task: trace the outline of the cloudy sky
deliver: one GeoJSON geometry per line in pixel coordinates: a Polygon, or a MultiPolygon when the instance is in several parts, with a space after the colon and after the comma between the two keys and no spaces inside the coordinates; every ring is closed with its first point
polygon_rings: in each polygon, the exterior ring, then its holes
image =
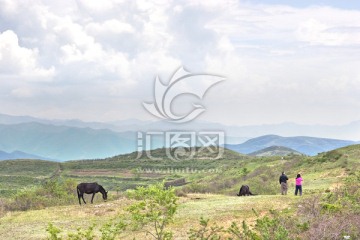
{"type": "Polygon", "coordinates": [[[86,121],[109,121],[133,118],[145,120],[156,120],[142,105],[143,101],[151,102],[154,97],[154,82],[156,75],[166,84],[180,65],[192,73],[205,73],[223,76],[226,80],[209,89],[203,100],[185,96],[177,98],[173,107],[185,112],[192,108],[191,102],[197,100],[208,109],[198,119],[208,121],[239,125],[290,122],[305,124],[316,124],[341,125],[360,119],[360,1],[287,1],[283,0],[231,1],[200,0],[174,1],[113,0],[37,1],[0,0],[0,113],[15,115],[27,115],[44,118],[59,119],[80,119],[86,121]]]}

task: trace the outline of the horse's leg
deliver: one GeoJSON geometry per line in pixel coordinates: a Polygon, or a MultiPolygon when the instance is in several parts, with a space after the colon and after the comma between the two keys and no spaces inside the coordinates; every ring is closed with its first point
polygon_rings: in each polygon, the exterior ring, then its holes
{"type": "Polygon", "coordinates": [[[84,203],[86,204],[84,197],[84,194],[82,192],[81,197],[82,198],[84,203]]]}
{"type": "Polygon", "coordinates": [[[77,189],[77,193],[80,206],[81,205],[80,196],[80,192],[78,188],[77,189]]]}
{"type": "Polygon", "coordinates": [[[93,198],[94,200],[95,193],[93,193],[91,201],[92,204],[93,202],[93,198]]]}

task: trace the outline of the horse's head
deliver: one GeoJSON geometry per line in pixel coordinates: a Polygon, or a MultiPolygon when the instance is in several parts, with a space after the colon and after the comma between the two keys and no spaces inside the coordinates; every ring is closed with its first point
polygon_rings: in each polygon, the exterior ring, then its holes
{"type": "Polygon", "coordinates": [[[105,191],[103,195],[104,202],[105,201],[107,200],[107,193],[109,192],[105,191]]]}

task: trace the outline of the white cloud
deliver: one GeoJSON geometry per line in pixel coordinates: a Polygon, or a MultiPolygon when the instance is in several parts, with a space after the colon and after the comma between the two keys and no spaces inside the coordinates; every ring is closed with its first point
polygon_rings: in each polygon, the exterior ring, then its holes
{"type": "Polygon", "coordinates": [[[2,7],[1,8],[0,12],[4,13],[2,14],[10,15],[16,13],[18,5],[18,2],[10,0],[0,0],[0,3],[2,7]]]}
{"type": "Polygon", "coordinates": [[[27,88],[16,88],[11,91],[11,95],[12,95],[19,98],[29,98],[34,96],[34,92],[31,89],[27,88]]]}
{"type": "Polygon", "coordinates": [[[119,21],[120,20],[115,19],[111,19],[105,21],[101,23],[91,23],[86,26],[86,30],[93,35],[106,34],[115,34],[128,33],[132,33],[136,30],[128,23],[119,21]]]}
{"type": "Polygon", "coordinates": [[[360,22],[358,21],[360,13],[360,10],[347,10],[328,7],[313,7],[315,8],[310,8],[298,13],[301,18],[297,25],[297,29],[295,33],[298,40],[306,42],[314,45],[337,46],[360,45],[360,22]]]}
{"type": "Polygon", "coordinates": [[[95,13],[101,12],[105,12],[110,10],[114,8],[114,5],[116,5],[116,3],[123,2],[123,1],[104,0],[100,1],[92,1],[82,0],[78,0],[78,4],[79,4],[88,11],[93,12],[97,12],[95,13]]]}
{"type": "MultiPolygon", "coordinates": [[[[0,17],[0,91],[8,96],[25,97],[44,114],[55,114],[51,118],[61,117],[98,119],[99,115],[125,118],[118,108],[128,111],[125,117],[150,118],[141,108],[141,102],[152,98],[154,76],[159,75],[165,82],[181,64],[192,72],[207,72],[224,76],[228,80],[213,89],[216,94],[209,94],[205,100],[215,106],[214,113],[205,115],[226,123],[249,124],[264,121],[271,122],[294,121],[302,122],[345,121],[346,115],[340,120],[330,118],[332,111],[323,111],[324,102],[338,101],[338,105],[352,103],[346,109],[354,108],[360,100],[357,93],[360,85],[359,53],[360,35],[360,9],[347,10],[330,7],[296,7],[236,1],[154,1],[108,0],[99,2],[86,0],[59,2],[1,0],[0,17]],[[309,116],[304,104],[311,104],[312,119],[298,119],[300,115],[309,116]],[[283,111],[268,118],[267,113],[277,110],[280,105],[283,111]],[[63,99],[76,99],[62,104],[63,99]],[[300,113],[294,114],[292,109],[299,109],[300,113]],[[245,118],[242,111],[247,113],[245,118]]],[[[6,109],[23,109],[33,107],[4,97],[0,102],[6,109]]],[[[360,113],[348,112],[347,121],[360,119],[360,113]]]]}
{"type": "Polygon", "coordinates": [[[298,36],[299,40],[307,42],[314,45],[338,46],[355,45],[360,45],[360,22],[358,25],[354,24],[347,26],[340,26],[328,25],[319,21],[315,19],[310,19],[305,22],[301,23],[296,32],[297,36],[298,36]],[[353,31],[347,31],[351,29],[353,31]]]}
{"type": "Polygon", "coordinates": [[[47,69],[39,65],[37,60],[39,54],[37,49],[30,49],[23,47],[19,46],[19,41],[17,36],[12,30],[8,30],[0,34],[0,69],[1,75],[18,75],[26,80],[35,81],[49,81],[54,76],[55,72],[55,68],[51,67],[47,69]]]}

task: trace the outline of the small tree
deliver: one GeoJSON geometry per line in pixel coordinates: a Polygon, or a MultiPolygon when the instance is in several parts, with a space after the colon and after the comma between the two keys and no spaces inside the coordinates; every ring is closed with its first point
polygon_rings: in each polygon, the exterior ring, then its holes
{"type": "Polygon", "coordinates": [[[250,169],[249,171],[246,167],[243,167],[240,172],[241,177],[242,176],[245,176],[250,173],[250,169]]]}
{"type": "Polygon", "coordinates": [[[127,192],[129,197],[138,201],[130,206],[127,210],[131,213],[132,220],[136,229],[141,228],[145,229],[145,232],[153,237],[158,240],[172,239],[172,232],[164,230],[167,225],[172,222],[175,213],[177,208],[177,198],[173,188],[165,189],[164,188],[163,184],[158,184],[154,185],[151,185],[147,187],[137,187],[135,190],[127,192]]]}
{"type": "Polygon", "coordinates": [[[206,219],[202,217],[200,219],[200,223],[201,227],[198,229],[190,229],[190,231],[188,233],[189,239],[192,240],[219,240],[221,239],[221,235],[226,231],[223,228],[216,225],[214,226],[209,226],[209,219],[206,219]]]}

